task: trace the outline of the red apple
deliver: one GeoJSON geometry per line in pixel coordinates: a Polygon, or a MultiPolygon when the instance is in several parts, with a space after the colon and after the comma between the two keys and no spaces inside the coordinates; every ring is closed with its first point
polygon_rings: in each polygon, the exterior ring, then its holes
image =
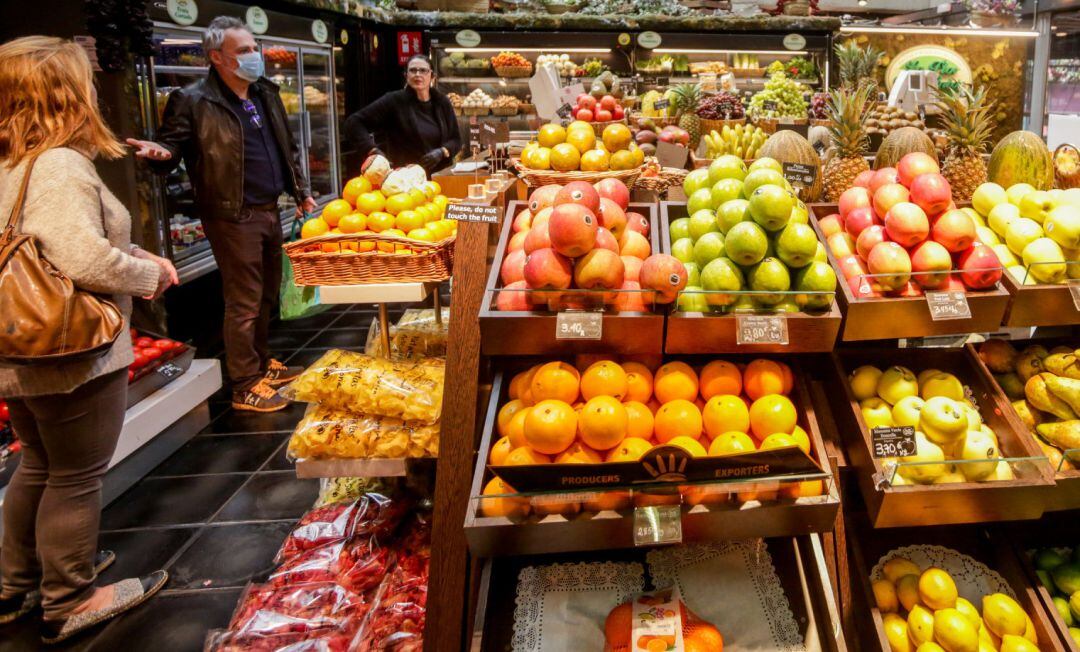
{"type": "Polygon", "coordinates": [[[636,212],[627,212],[627,225],[626,230],[637,232],[648,238],[649,232],[649,222],[645,216],[636,212]]]}
{"type": "Polygon", "coordinates": [[[882,225],[875,224],[868,227],[861,232],[856,241],[856,250],[858,255],[861,259],[866,260],[871,250],[879,243],[887,240],[885,229],[882,225]]]}
{"type": "Polygon", "coordinates": [[[882,221],[893,205],[909,201],[909,193],[907,188],[900,184],[885,184],[875,191],[873,197],[873,210],[878,219],[882,221]]]}
{"type": "Polygon", "coordinates": [[[929,232],[929,221],[925,212],[916,204],[909,202],[901,202],[892,206],[885,217],[884,223],[885,229],[890,239],[904,247],[911,247],[925,240],[929,232]]]}
{"type": "Polygon", "coordinates": [[[828,237],[826,243],[833,255],[837,259],[856,254],[855,245],[855,240],[849,233],[841,232],[828,237]]]}
{"type": "Polygon", "coordinates": [[[575,262],[573,275],[575,287],[586,289],[617,289],[623,284],[625,268],[621,259],[618,255],[606,249],[593,249],[575,262]]]}
{"type": "Polygon", "coordinates": [[[523,243],[523,249],[527,255],[532,253],[537,250],[551,247],[552,245],[549,233],[549,225],[547,221],[533,225],[527,233],[523,243]]]}
{"type": "Polygon", "coordinates": [[[927,289],[937,289],[947,284],[952,270],[952,259],[947,249],[936,241],[928,240],[916,246],[911,252],[911,266],[913,273],[913,280],[921,287],[927,289]]]}
{"type": "Polygon", "coordinates": [[[605,197],[601,197],[599,210],[597,214],[600,225],[609,230],[617,239],[621,236],[627,225],[626,213],[617,203],[605,197]]]}
{"type": "Polygon", "coordinates": [[[961,210],[953,209],[942,214],[933,224],[931,231],[931,239],[943,245],[948,251],[956,253],[965,251],[972,245],[976,237],[975,223],[968,214],[961,210]]]}
{"type": "Polygon", "coordinates": [[[516,250],[523,250],[525,241],[528,235],[529,231],[523,231],[514,234],[509,240],[507,248],[507,254],[516,250]]]}
{"type": "Polygon", "coordinates": [[[600,206],[600,196],[596,189],[589,182],[579,181],[575,181],[566,185],[556,194],[553,205],[557,207],[561,205],[570,203],[582,205],[595,215],[598,213],[600,206]]]}
{"type": "Polygon", "coordinates": [[[598,109],[595,113],[595,120],[598,122],[607,122],[613,120],[613,115],[611,111],[604,109],[598,109]]]}
{"type": "Polygon", "coordinates": [[[600,99],[599,104],[603,110],[613,111],[617,105],[617,101],[613,96],[609,95],[605,95],[600,99]]]}
{"type": "Polygon", "coordinates": [[[992,287],[1000,280],[1002,273],[1001,264],[996,254],[991,247],[983,244],[975,244],[959,256],[959,267],[961,274],[961,279],[965,286],[972,289],[987,289],[992,287]]]}
{"type": "Polygon", "coordinates": [[[961,274],[954,272],[950,277],[948,283],[940,290],[945,291],[955,291],[966,292],[968,288],[965,285],[961,277],[961,274]]]}
{"type": "Polygon", "coordinates": [[[530,228],[532,218],[532,214],[530,210],[526,209],[517,215],[514,219],[512,226],[512,231],[516,233],[527,230],[530,228]]]}
{"type": "Polygon", "coordinates": [[[581,257],[595,246],[598,227],[598,222],[593,212],[581,204],[573,203],[564,203],[556,206],[549,221],[548,229],[551,245],[558,253],[571,258],[581,257]]]}
{"type": "MultiPolygon", "coordinates": [[[[621,253],[618,240],[607,229],[600,227],[597,231],[595,245],[596,248],[602,248],[610,250],[617,254],[621,253]]],[[[625,236],[626,231],[624,231],[625,236]]]]}
{"type": "Polygon", "coordinates": [[[861,207],[852,210],[849,214],[844,217],[844,224],[846,232],[853,238],[857,238],[862,232],[865,229],[873,224],[880,223],[875,214],[869,207],[861,207]]]}
{"type": "Polygon", "coordinates": [[[896,168],[892,167],[886,167],[878,169],[874,172],[869,185],[869,189],[872,195],[881,187],[885,185],[899,183],[899,177],[896,168]]]}
{"type": "Polygon", "coordinates": [[[503,289],[496,294],[496,308],[501,311],[527,311],[531,309],[528,288],[524,280],[520,280],[506,285],[503,289]]]}
{"type": "Polygon", "coordinates": [[[897,165],[897,171],[900,183],[909,188],[915,179],[922,174],[933,173],[940,173],[940,168],[936,159],[923,152],[911,152],[900,159],[897,165]]]}
{"type": "Polygon", "coordinates": [[[554,206],[556,196],[563,186],[558,184],[542,186],[533,191],[530,195],[528,201],[528,207],[533,215],[538,215],[541,210],[554,206]]]}
{"type": "Polygon", "coordinates": [[[869,192],[866,188],[858,186],[853,186],[842,193],[839,198],[838,203],[838,210],[841,217],[846,219],[847,215],[853,210],[859,208],[867,208],[871,207],[872,198],[869,192]]]}
{"type": "Polygon", "coordinates": [[[638,282],[640,270],[643,263],[643,258],[639,258],[634,256],[622,255],[621,257],[624,267],[624,279],[627,281],[631,281],[638,282]]]}
{"type": "Polygon", "coordinates": [[[645,312],[647,309],[645,301],[646,296],[652,293],[642,292],[640,284],[636,281],[627,279],[629,280],[624,281],[615,299],[615,308],[621,312],[645,312]]]}
{"type": "Polygon", "coordinates": [[[886,241],[878,244],[871,251],[867,259],[867,267],[870,273],[874,275],[874,280],[887,290],[893,290],[902,287],[910,280],[911,262],[908,252],[899,243],[886,241]]]}
{"type": "Polygon", "coordinates": [[[923,290],[913,281],[909,281],[903,287],[897,290],[888,291],[888,296],[902,297],[907,298],[915,298],[923,295],[923,290]]]}
{"type": "Polygon", "coordinates": [[[600,197],[609,199],[619,206],[623,211],[627,211],[630,198],[630,193],[628,188],[621,180],[612,178],[606,178],[594,184],[594,187],[600,197]]]}
{"type": "Polygon", "coordinates": [[[575,119],[586,122],[594,122],[594,113],[592,110],[583,108],[577,110],[574,114],[575,119]]]}
{"type": "Polygon", "coordinates": [[[505,257],[500,269],[500,277],[504,286],[524,279],[524,268],[527,255],[524,251],[519,249],[511,252],[505,257]]]}
{"type": "Polygon", "coordinates": [[[834,213],[826,216],[819,220],[818,224],[823,234],[826,238],[836,233],[844,231],[844,224],[842,219],[838,213],[834,213]]]}
{"type": "Polygon", "coordinates": [[[879,298],[883,296],[882,288],[879,283],[874,282],[872,278],[864,276],[848,277],[848,285],[856,299],[879,298]]]}
{"type": "Polygon", "coordinates": [[[524,280],[528,287],[534,289],[566,289],[570,287],[572,276],[572,268],[571,261],[551,248],[545,248],[534,251],[527,256],[524,271],[524,280]]]}
{"type": "Polygon", "coordinates": [[[870,181],[874,174],[874,170],[867,170],[858,174],[853,181],[853,186],[865,188],[869,188],[870,181]]]}
{"type": "Polygon", "coordinates": [[[917,205],[928,215],[934,215],[939,214],[946,210],[952,201],[952,194],[950,185],[945,177],[937,173],[928,173],[920,175],[913,180],[910,186],[910,192],[911,202],[917,205]]]}
{"type": "Polygon", "coordinates": [[[678,294],[686,285],[688,277],[685,267],[678,259],[666,254],[655,254],[644,260],[639,276],[642,288],[656,291],[655,303],[665,304],[672,303],[676,299],[678,294]]]}
{"type": "Polygon", "coordinates": [[[627,230],[623,233],[622,237],[619,241],[619,251],[620,255],[634,257],[644,261],[651,253],[651,247],[647,239],[639,233],[627,230]]]}
{"type": "Polygon", "coordinates": [[[864,261],[860,259],[857,255],[852,254],[839,259],[838,265],[844,277],[849,278],[864,276],[869,273],[865,265],[864,261]]]}
{"type": "Polygon", "coordinates": [[[624,108],[620,106],[616,106],[612,112],[613,118],[616,120],[622,120],[625,116],[625,112],[624,108]]]}
{"type": "Polygon", "coordinates": [[[154,339],[146,336],[142,336],[135,340],[134,345],[140,348],[150,347],[154,345],[154,339]]]}

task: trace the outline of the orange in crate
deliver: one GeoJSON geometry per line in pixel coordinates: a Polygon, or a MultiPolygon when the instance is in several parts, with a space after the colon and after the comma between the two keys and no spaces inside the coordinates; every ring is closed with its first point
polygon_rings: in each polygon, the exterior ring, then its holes
{"type": "MultiPolygon", "coordinates": [[[[669,635],[641,635],[633,642],[633,610],[631,602],[626,602],[614,608],[608,615],[604,622],[605,644],[605,652],[664,652],[674,646],[674,637],[669,635]]],[[[723,638],[717,627],[695,615],[680,599],[679,604],[681,632],[684,652],[723,652],[723,638]]],[[[642,601],[648,596],[641,596],[642,601]]]]}

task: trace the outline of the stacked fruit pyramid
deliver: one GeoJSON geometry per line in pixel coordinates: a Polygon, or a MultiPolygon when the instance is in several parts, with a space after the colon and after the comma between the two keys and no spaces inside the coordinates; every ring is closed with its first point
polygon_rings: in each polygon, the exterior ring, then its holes
{"type": "MultiPolygon", "coordinates": [[[[542,363],[515,375],[509,383],[508,401],[500,407],[497,418],[498,440],[492,445],[488,460],[491,465],[586,464],[636,461],[660,444],[680,447],[695,457],[716,456],[796,446],[810,456],[812,444],[806,431],[799,425],[800,411],[789,397],[794,385],[793,371],[782,362],[758,358],[744,365],[717,359],[697,369],[682,361],[669,362],[654,369],[640,361],[625,360],[621,363],[589,355],[580,359],[577,366],[561,361],[542,363]]],[[[626,508],[632,501],[626,492],[606,492],[583,502],[533,500],[510,496],[514,490],[497,477],[486,484],[480,510],[484,515],[525,517],[532,509],[539,515],[626,508]]],[[[740,493],[736,497],[739,502],[822,495],[824,489],[822,481],[792,483],[778,492],[740,493]]],[[[706,487],[683,487],[687,504],[729,502],[728,493],[710,493],[706,487]]]]}
{"type": "Polygon", "coordinates": [[[609,124],[603,130],[599,141],[591,123],[578,119],[565,126],[555,123],[544,124],[539,130],[537,140],[526,145],[521,154],[520,162],[526,169],[539,170],[598,172],[628,170],[640,167],[644,162],[645,154],[633,141],[633,136],[627,124],[617,123],[609,124]]]}

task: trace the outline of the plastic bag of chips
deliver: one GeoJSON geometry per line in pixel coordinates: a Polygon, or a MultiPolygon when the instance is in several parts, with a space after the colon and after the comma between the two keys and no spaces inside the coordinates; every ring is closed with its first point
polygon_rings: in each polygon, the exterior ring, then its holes
{"type": "MultiPolygon", "coordinates": [[[[441,323],[435,321],[433,309],[408,309],[394,326],[390,327],[390,358],[398,360],[421,359],[427,357],[445,357],[446,353],[449,318],[450,312],[449,308],[443,308],[441,323]]],[[[368,355],[384,357],[380,335],[380,327],[377,320],[373,320],[368,335],[365,351],[368,355]]]]}
{"type": "Polygon", "coordinates": [[[362,415],[314,404],[309,406],[304,416],[295,429],[288,446],[289,459],[344,459],[433,457],[437,455],[439,439],[439,425],[407,422],[391,417],[362,415]]]}
{"type": "Polygon", "coordinates": [[[389,494],[400,483],[394,478],[374,478],[340,477],[338,478],[322,478],[320,484],[320,494],[314,506],[316,508],[341,502],[351,502],[356,500],[366,493],[374,493],[389,494]]]}
{"type": "Polygon", "coordinates": [[[433,425],[441,413],[445,365],[442,360],[431,358],[415,361],[392,361],[334,348],[326,353],[291,383],[280,390],[283,396],[292,400],[307,402],[356,413],[390,417],[433,425]]]}

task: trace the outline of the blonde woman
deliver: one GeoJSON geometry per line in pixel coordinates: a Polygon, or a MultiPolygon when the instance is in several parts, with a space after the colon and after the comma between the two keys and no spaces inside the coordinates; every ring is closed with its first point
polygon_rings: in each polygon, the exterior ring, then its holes
{"type": "MultiPolygon", "coordinates": [[[[101,507],[101,482],[116,447],[125,411],[128,365],[134,360],[127,327],[109,351],[99,358],[60,365],[0,368],[0,394],[9,400],[13,427],[23,446],[22,461],[8,486],[3,507],[3,538],[0,547],[0,625],[31,612],[40,602],[44,613],[43,642],[59,642],[136,605],[157,592],[168,580],[164,570],[95,589],[95,559],[101,507]]],[[[129,319],[132,296],[157,297],[178,280],[171,263],[132,246],[130,214],[98,177],[92,160],[97,157],[118,158],[125,152],[99,114],[90,63],[79,45],[56,38],[36,36],[17,39],[0,45],[0,219],[6,220],[12,212],[23,175],[31,175],[17,231],[34,237],[44,257],[82,289],[109,295],[129,319]]],[[[10,325],[0,315],[0,338],[10,325]]]]}

